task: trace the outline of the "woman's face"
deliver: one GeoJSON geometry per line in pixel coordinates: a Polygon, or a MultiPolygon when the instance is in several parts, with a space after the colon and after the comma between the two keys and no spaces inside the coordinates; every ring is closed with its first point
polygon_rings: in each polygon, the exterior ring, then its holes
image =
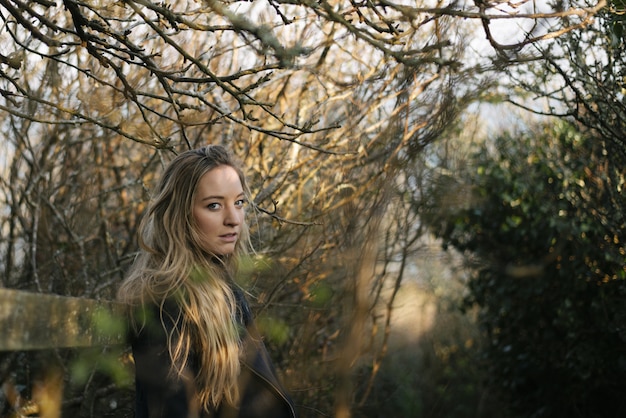
{"type": "Polygon", "coordinates": [[[244,221],[244,211],[245,197],[241,182],[236,170],[229,165],[220,165],[203,175],[198,183],[192,213],[198,229],[205,251],[217,255],[226,255],[232,253],[239,238],[244,221]]]}

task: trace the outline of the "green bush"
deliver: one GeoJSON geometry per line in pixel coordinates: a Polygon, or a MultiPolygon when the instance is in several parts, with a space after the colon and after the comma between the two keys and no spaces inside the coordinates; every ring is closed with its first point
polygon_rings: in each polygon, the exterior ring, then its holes
{"type": "MultiPolygon", "coordinates": [[[[499,388],[517,412],[526,417],[612,417],[625,403],[622,393],[626,377],[626,306],[624,299],[626,292],[626,252],[624,232],[624,172],[619,156],[599,139],[581,134],[568,124],[561,123],[516,135],[508,134],[496,139],[495,146],[483,146],[476,152],[466,173],[460,175],[471,189],[472,198],[464,207],[440,208],[434,203],[428,222],[445,243],[465,254],[476,270],[469,282],[469,295],[465,304],[480,307],[479,319],[489,341],[483,352],[492,385],[499,388]]],[[[444,190],[434,190],[435,195],[444,195],[444,190]]]]}

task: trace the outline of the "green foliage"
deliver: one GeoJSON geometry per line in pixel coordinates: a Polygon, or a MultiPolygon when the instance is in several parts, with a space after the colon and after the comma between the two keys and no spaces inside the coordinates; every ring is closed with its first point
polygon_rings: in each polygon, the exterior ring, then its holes
{"type": "Polygon", "coordinates": [[[261,332],[272,344],[279,345],[283,344],[290,338],[290,329],[288,324],[281,318],[264,315],[257,318],[256,321],[258,327],[261,332]]]}
{"type": "Polygon", "coordinates": [[[117,387],[130,387],[133,382],[133,376],[128,366],[120,360],[124,354],[118,349],[113,349],[91,348],[79,352],[78,357],[70,364],[71,379],[72,384],[78,386],[85,385],[95,372],[107,377],[110,381],[114,382],[117,387]]]}
{"type": "MultiPolygon", "coordinates": [[[[76,358],[71,362],[70,367],[71,382],[75,385],[83,385],[91,378],[94,373],[98,373],[108,378],[119,387],[129,387],[133,381],[133,376],[127,364],[119,360],[125,355],[122,351],[124,347],[118,345],[110,347],[95,347],[82,350],[78,350],[76,358]]],[[[104,340],[120,341],[120,336],[126,335],[127,329],[127,323],[124,316],[107,309],[102,308],[96,310],[92,317],[92,324],[96,329],[94,335],[98,335],[104,340]]]]}
{"type": "MultiPolygon", "coordinates": [[[[545,417],[575,416],[594,417],[609,416],[609,409],[623,404],[622,386],[626,379],[626,335],[623,331],[626,307],[623,302],[626,291],[625,271],[623,170],[614,164],[614,154],[597,139],[584,136],[565,122],[533,132],[503,136],[497,139],[494,150],[484,145],[473,157],[471,167],[463,174],[472,190],[473,201],[463,207],[445,208],[434,207],[427,221],[446,244],[466,253],[475,264],[475,275],[470,279],[467,306],[480,306],[480,321],[488,335],[489,346],[483,351],[492,382],[498,386],[522,416],[545,417]]],[[[434,190],[435,194],[444,195],[444,190],[434,190]]]]}
{"type": "Polygon", "coordinates": [[[92,323],[96,330],[96,334],[105,339],[115,340],[118,341],[123,339],[127,332],[127,318],[120,312],[114,312],[111,308],[101,307],[95,311],[92,316],[92,323]]]}
{"type": "Polygon", "coordinates": [[[313,285],[310,291],[310,300],[313,306],[322,308],[328,306],[333,301],[334,291],[332,287],[328,283],[320,282],[313,285]]]}

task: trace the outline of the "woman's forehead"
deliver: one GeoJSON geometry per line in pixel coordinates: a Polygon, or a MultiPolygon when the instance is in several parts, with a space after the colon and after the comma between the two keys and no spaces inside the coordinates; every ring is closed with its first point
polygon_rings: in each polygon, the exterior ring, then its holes
{"type": "Polygon", "coordinates": [[[197,198],[204,199],[211,197],[222,197],[237,196],[243,193],[243,187],[237,170],[230,166],[226,165],[220,165],[210,170],[201,177],[197,186],[197,198]]]}

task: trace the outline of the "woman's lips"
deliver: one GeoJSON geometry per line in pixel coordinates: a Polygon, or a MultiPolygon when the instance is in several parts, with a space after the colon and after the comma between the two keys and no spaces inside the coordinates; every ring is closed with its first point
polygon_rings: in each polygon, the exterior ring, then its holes
{"type": "Polygon", "coordinates": [[[227,233],[229,234],[224,234],[219,236],[219,238],[223,241],[229,243],[238,241],[237,240],[238,234],[236,233],[227,233]]]}

